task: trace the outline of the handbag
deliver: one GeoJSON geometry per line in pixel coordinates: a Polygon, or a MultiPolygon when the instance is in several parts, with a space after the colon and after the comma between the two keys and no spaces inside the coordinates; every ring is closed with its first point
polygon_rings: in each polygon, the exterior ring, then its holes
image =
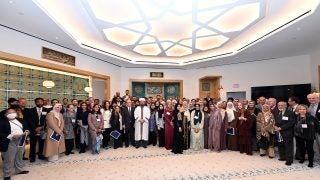
{"type": "Polygon", "coordinates": [[[260,148],[264,150],[267,150],[268,148],[268,141],[267,137],[263,136],[262,135],[258,143],[260,148]]]}

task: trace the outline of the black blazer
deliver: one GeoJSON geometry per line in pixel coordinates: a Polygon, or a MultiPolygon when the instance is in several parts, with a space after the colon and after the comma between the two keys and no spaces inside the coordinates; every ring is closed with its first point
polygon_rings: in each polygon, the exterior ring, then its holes
{"type": "Polygon", "coordinates": [[[134,117],[134,109],[136,108],[131,107],[131,112],[129,112],[129,110],[127,106],[126,106],[122,108],[122,124],[126,126],[126,128],[133,127],[134,125],[135,120],[134,117]]]}
{"type": "MultiPolygon", "coordinates": [[[[27,117],[26,117],[30,131],[31,136],[36,134],[35,130],[37,127],[44,126],[45,124],[46,114],[41,114],[40,121],[40,126],[39,124],[39,120],[38,113],[36,107],[32,108],[30,108],[26,114],[27,114],[27,117]]],[[[47,109],[43,107],[42,109],[42,113],[43,112],[49,113],[49,109],[47,109]]]]}
{"type": "Polygon", "coordinates": [[[275,116],[275,125],[281,128],[281,130],[280,132],[283,137],[293,137],[294,135],[294,126],[296,119],[295,113],[287,109],[286,109],[283,115],[281,115],[279,114],[280,110],[275,116]],[[289,118],[287,119],[289,120],[284,120],[285,117],[289,118]]]}
{"type": "Polygon", "coordinates": [[[121,128],[119,120],[120,116],[116,116],[114,111],[113,113],[112,111],[111,119],[110,117],[110,122],[112,130],[115,130],[120,131],[121,128]]]}
{"type": "MultiPolygon", "coordinates": [[[[320,124],[320,121],[319,123],[320,119],[320,111],[319,113],[320,109],[320,103],[319,101],[318,105],[315,116],[316,120],[318,121],[317,124],[320,124]]],[[[315,127],[316,133],[319,133],[320,135],[320,127],[318,126],[319,127],[315,127]]]]}
{"type": "MultiPolygon", "coordinates": [[[[11,134],[11,127],[8,119],[0,119],[0,151],[2,152],[6,152],[8,150],[8,146],[10,142],[10,139],[7,138],[8,135],[11,134]]],[[[22,120],[17,120],[22,124],[23,128],[23,131],[27,130],[27,122],[22,120]]]]}

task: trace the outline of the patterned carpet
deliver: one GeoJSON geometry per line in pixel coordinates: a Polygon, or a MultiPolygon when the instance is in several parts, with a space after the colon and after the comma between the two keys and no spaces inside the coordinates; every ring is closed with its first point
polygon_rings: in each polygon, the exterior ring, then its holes
{"type": "MultiPolygon", "coordinates": [[[[218,153],[206,150],[200,151],[186,151],[181,155],[175,155],[168,151],[162,148],[154,147],[143,148],[137,149],[130,147],[126,148],[104,150],[98,155],[93,155],[89,153],[66,156],[62,156],[57,163],[51,163],[39,160],[35,163],[31,164],[26,161],[26,169],[31,172],[27,175],[16,175],[11,179],[19,179],[49,180],[58,178],[62,180],[103,179],[118,179],[116,180],[125,179],[139,180],[146,179],[190,179],[194,180],[199,179],[203,180],[212,179],[280,179],[317,179],[320,175],[320,159],[316,158],[314,169],[307,168],[307,162],[299,164],[296,160],[293,165],[288,167],[284,163],[277,160],[277,158],[273,159],[266,157],[261,157],[257,154],[250,156],[244,155],[237,152],[225,151],[218,153]]],[[[1,171],[0,177],[3,176],[1,171]]]]}

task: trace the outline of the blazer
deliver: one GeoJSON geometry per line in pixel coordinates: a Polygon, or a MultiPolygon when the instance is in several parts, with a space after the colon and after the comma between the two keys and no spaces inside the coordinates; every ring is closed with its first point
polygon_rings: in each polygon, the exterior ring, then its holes
{"type": "Polygon", "coordinates": [[[286,109],[283,115],[279,113],[275,115],[275,126],[280,127],[281,129],[280,134],[281,132],[281,136],[286,137],[293,137],[294,135],[294,126],[296,119],[295,113],[287,109],[286,109]]]}
{"type": "MultiPolygon", "coordinates": [[[[8,146],[10,142],[10,139],[7,138],[8,135],[11,134],[11,127],[8,119],[0,119],[0,151],[2,152],[6,152],[8,150],[8,146]]],[[[27,122],[22,120],[17,120],[22,124],[23,128],[23,131],[27,130],[27,122]]]]}
{"type": "Polygon", "coordinates": [[[33,135],[37,134],[36,133],[35,129],[38,127],[45,126],[46,116],[49,111],[49,110],[43,107],[42,108],[42,113],[39,121],[39,118],[38,113],[36,107],[35,107],[28,109],[26,115],[28,116],[24,119],[27,119],[28,125],[30,130],[30,134],[33,135]]]}
{"type": "Polygon", "coordinates": [[[307,115],[305,121],[300,120],[300,116],[297,117],[297,120],[295,124],[294,130],[295,136],[301,138],[311,140],[317,139],[315,135],[317,131],[317,127],[319,127],[319,123],[317,119],[313,116],[309,115],[307,115]],[[307,128],[302,128],[302,124],[307,124],[307,128]]]}
{"type": "Polygon", "coordinates": [[[125,125],[126,128],[133,127],[135,122],[134,113],[135,108],[133,107],[131,107],[131,112],[129,112],[129,109],[126,105],[124,108],[123,106],[122,113],[122,124],[125,125]]]}
{"type": "Polygon", "coordinates": [[[102,116],[102,114],[97,114],[97,115],[90,113],[89,112],[88,119],[89,131],[92,132],[99,130],[105,129],[104,128],[104,120],[102,116]]]}

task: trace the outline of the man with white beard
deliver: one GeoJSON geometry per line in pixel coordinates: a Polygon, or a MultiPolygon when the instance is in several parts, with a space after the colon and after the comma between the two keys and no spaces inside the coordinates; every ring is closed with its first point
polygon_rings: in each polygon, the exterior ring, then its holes
{"type": "Polygon", "coordinates": [[[138,148],[141,146],[143,146],[145,148],[147,148],[148,136],[149,131],[148,126],[149,126],[150,110],[146,105],[145,107],[145,100],[144,98],[140,98],[139,100],[140,104],[139,106],[135,108],[134,114],[135,122],[135,134],[136,148],[138,148]]]}

